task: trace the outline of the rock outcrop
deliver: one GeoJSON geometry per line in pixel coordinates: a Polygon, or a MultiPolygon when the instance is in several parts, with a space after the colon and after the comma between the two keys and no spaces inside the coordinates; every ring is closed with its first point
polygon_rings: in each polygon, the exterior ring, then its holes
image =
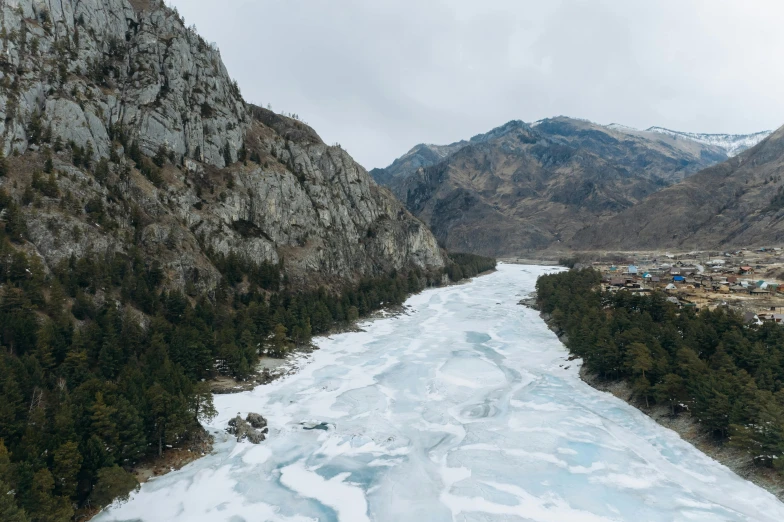
{"type": "Polygon", "coordinates": [[[173,286],[210,292],[221,278],[214,262],[216,256],[233,254],[246,261],[281,265],[290,281],[309,285],[337,283],[413,267],[428,271],[444,267],[444,259],[433,235],[341,148],[325,145],[314,130],[298,121],[246,104],[222,63],[219,52],[185,24],[176,11],[152,0],[85,0],[65,2],[50,0],[10,0],[0,3],[0,149],[8,159],[9,171],[1,186],[22,204],[30,241],[48,267],[73,257],[122,253],[138,247],[149,262],[156,262],[173,286]],[[55,188],[46,194],[23,197],[35,171],[53,170],[55,188]]]}
{"type": "Polygon", "coordinates": [[[237,442],[241,442],[247,439],[250,443],[258,444],[264,441],[268,432],[267,421],[260,414],[254,413],[249,413],[244,421],[240,415],[239,415],[229,421],[226,430],[229,434],[237,436],[237,442]]]}
{"type": "Polygon", "coordinates": [[[22,153],[31,145],[30,122],[39,117],[42,128],[50,128],[53,136],[84,146],[91,143],[96,156],[108,157],[112,129],[122,125],[135,131],[142,151],[152,156],[162,144],[179,156],[194,158],[219,167],[225,166],[227,159],[235,160],[250,122],[249,113],[237,87],[228,75],[217,49],[208,44],[193,30],[186,28],[176,11],[160,7],[158,1],[84,0],[64,2],[52,0],[7,0],[0,8],[2,27],[3,82],[8,86],[0,96],[0,131],[5,152],[12,150],[22,153]]]}

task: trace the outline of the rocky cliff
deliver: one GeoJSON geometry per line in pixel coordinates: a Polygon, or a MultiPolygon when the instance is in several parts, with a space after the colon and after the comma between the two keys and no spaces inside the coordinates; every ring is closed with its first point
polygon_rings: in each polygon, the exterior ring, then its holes
{"type": "Polygon", "coordinates": [[[156,1],[136,0],[6,0],[0,4],[0,148],[6,157],[7,171],[1,185],[21,207],[28,231],[29,245],[50,266],[64,259],[141,247],[149,260],[158,261],[173,284],[211,290],[221,278],[212,261],[216,255],[233,253],[253,263],[282,263],[291,281],[343,281],[414,266],[425,270],[441,268],[445,262],[432,234],[385,189],[378,186],[344,149],[325,145],[314,130],[299,122],[247,104],[222,63],[219,51],[186,26],[177,12],[156,1]]]}
{"type": "Polygon", "coordinates": [[[449,249],[497,256],[517,255],[554,246],[562,247],[581,228],[612,216],[636,204],[657,191],[727,157],[726,152],[719,147],[673,136],[615,126],[603,126],[582,120],[560,117],[529,124],[517,120],[470,139],[445,146],[419,145],[385,169],[373,170],[376,180],[389,186],[414,214],[427,223],[442,243],[449,249]]]}

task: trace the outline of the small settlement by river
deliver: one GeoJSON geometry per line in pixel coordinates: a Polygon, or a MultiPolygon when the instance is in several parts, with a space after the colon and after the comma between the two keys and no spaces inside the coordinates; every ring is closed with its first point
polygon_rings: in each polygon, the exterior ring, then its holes
{"type": "Polygon", "coordinates": [[[772,321],[784,324],[784,249],[776,247],[727,252],[651,253],[636,253],[607,256],[613,259],[581,263],[577,267],[593,267],[603,274],[602,284],[604,289],[610,291],[625,291],[646,293],[661,290],[668,293],[670,301],[682,307],[692,307],[698,310],[723,306],[733,308],[743,313],[747,322],[772,321]]]}

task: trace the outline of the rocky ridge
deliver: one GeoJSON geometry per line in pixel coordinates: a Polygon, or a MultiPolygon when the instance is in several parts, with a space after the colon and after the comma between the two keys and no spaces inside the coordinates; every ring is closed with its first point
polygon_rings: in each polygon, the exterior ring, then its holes
{"type": "Polygon", "coordinates": [[[410,267],[428,270],[444,267],[444,259],[432,234],[342,149],[325,145],[316,132],[300,122],[246,103],[223,65],[219,51],[186,26],[176,11],[154,1],[98,0],[63,2],[52,0],[9,0],[0,5],[0,146],[10,166],[1,186],[22,206],[31,248],[49,266],[71,257],[124,252],[138,245],[149,259],[159,263],[173,286],[211,292],[221,279],[213,261],[215,255],[232,253],[254,263],[283,264],[285,274],[295,283],[336,283],[410,267]],[[46,193],[26,195],[34,172],[52,170],[54,186],[46,193]]]}

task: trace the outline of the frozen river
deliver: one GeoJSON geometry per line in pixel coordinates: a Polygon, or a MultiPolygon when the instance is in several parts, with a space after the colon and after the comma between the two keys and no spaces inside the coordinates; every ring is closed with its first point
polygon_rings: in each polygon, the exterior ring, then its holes
{"type": "Polygon", "coordinates": [[[101,514],[96,521],[357,521],[412,522],[477,521],[783,521],[784,505],[772,495],[742,479],[623,402],[584,384],[578,377],[578,361],[566,362],[567,352],[534,311],[515,304],[533,288],[543,267],[501,265],[497,272],[464,285],[428,291],[409,299],[410,314],[363,324],[365,332],[343,334],[319,341],[320,348],[298,374],[246,393],[215,396],[219,415],[209,428],[222,430],[230,418],[253,410],[266,416],[271,426],[269,440],[257,446],[218,435],[214,453],[172,473],[149,482],[126,504],[101,514]]]}

